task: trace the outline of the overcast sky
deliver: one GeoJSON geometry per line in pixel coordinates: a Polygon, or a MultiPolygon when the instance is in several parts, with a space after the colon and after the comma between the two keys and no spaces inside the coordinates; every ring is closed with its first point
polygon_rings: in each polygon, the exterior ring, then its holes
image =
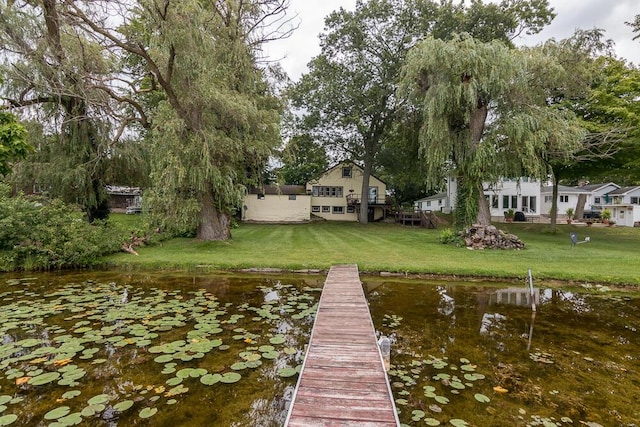
{"type": "MultiPolygon", "coordinates": [[[[635,15],[640,13],[640,0],[549,0],[557,15],[553,22],[534,38],[516,40],[516,44],[534,45],[550,38],[562,39],[571,36],[575,29],[591,29],[595,27],[604,29],[606,37],[614,41],[617,55],[637,65],[640,65],[640,39],[633,41],[633,34],[630,27],[624,24],[627,21],[632,21],[635,15]]],[[[279,60],[285,70],[293,80],[297,80],[301,74],[308,71],[307,64],[311,58],[319,54],[318,35],[324,29],[324,19],[329,13],[342,7],[348,10],[353,10],[356,0],[290,0],[290,14],[296,14],[299,27],[289,39],[269,43],[265,48],[265,53],[273,60],[279,60]]]]}

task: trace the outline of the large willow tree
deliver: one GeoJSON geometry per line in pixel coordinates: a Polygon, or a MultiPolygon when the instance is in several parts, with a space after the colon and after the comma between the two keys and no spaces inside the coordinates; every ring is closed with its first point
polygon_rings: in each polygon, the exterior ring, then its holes
{"type": "Polygon", "coordinates": [[[2,89],[2,97],[7,105],[24,120],[29,119],[40,124],[41,132],[31,132],[31,142],[37,150],[23,162],[15,167],[12,179],[23,186],[38,184],[52,196],[81,205],[90,220],[105,218],[108,214],[108,198],[105,188],[106,161],[109,151],[113,152],[109,137],[112,100],[101,88],[105,78],[113,75],[112,61],[101,53],[100,47],[93,43],[65,16],[61,1],[56,0],[0,2],[0,49],[3,54],[2,73],[5,79],[2,89]]]}
{"type": "Polygon", "coordinates": [[[508,47],[500,41],[480,42],[465,33],[447,41],[427,38],[410,51],[403,75],[403,86],[410,89],[425,115],[420,138],[430,180],[438,179],[443,164],[450,164],[455,172],[458,184],[458,195],[456,218],[459,225],[479,224],[488,225],[491,219],[488,203],[483,194],[483,181],[492,181],[502,176],[529,176],[545,178],[548,170],[545,160],[550,154],[570,153],[577,149],[583,133],[572,113],[548,105],[549,90],[562,80],[565,71],[558,61],[539,50],[519,51],[508,47]]]}
{"type": "Polygon", "coordinates": [[[145,90],[158,93],[158,101],[149,113],[151,148],[151,190],[144,194],[145,202],[160,226],[178,232],[197,230],[197,237],[206,240],[223,240],[230,238],[230,214],[238,206],[247,180],[267,159],[271,149],[278,143],[280,106],[257,62],[257,53],[262,43],[273,36],[264,25],[284,14],[286,2],[279,0],[247,1],[235,0],[208,2],[197,0],[141,0],[137,2],[91,1],[83,2],[66,0],[68,14],[103,47],[128,57],[136,73],[142,70],[147,74],[135,84],[138,95],[145,90]],[[107,19],[105,11],[115,11],[125,23],[113,28],[113,20],[107,19]]]}

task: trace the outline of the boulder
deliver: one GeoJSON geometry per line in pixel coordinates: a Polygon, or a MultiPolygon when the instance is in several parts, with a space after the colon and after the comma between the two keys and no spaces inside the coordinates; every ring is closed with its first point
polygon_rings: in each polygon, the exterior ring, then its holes
{"type": "Polygon", "coordinates": [[[463,238],[468,249],[525,249],[525,244],[518,237],[512,234],[506,233],[492,225],[484,226],[477,224],[475,224],[463,231],[463,238]]]}

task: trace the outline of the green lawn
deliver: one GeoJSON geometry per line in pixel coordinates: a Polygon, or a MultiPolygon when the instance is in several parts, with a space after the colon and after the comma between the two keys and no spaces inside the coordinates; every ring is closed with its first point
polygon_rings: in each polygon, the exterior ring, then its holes
{"type": "Polygon", "coordinates": [[[212,269],[277,268],[289,270],[312,269],[327,269],[334,264],[357,264],[361,272],[392,272],[503,278],[524,278],[531,267],[535,279],[553,279],[574,281],[578,283],[599,283],[640,285],[640,229],[619,227],[603,228],[560,225],[558,233],[550,234],[548,224],[498,224],[501,228],[518,235],[526,243],[526,249],[519,251],[485,250],[474,251],[438,243],[441,230],[430,230],[379,223],[364,225],[356,223],[318,222],[298,225],[244,224],[232,231],[232,240],[225,242],[207,242],[183,238],[174,239],[155,246],[140,248],[138,256],[122,253],[105,258],[107,264],[130,269],[146,269],[201,268],[212,269]],[[575,230],[581,240],[588,235],[591,242],[571,248],[569,234],[575,230]]]}

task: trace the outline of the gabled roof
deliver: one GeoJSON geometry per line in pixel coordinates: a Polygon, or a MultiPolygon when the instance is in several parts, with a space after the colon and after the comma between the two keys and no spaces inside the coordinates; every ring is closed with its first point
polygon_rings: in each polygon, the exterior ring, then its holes
{"type": "Polygon", "coordinates": [[[447,193],[443,192],[428,196],[415,201],[414,203],[419,202],[427,201],[431,201],[440,199],[444,199],[448,197],[447,193]]]}
{"type": "Polygon", "coordinates": [[[625,195],[631,193],[635,191],[640,190],[640,186],[630,186],[626,187],[621,187],[607,194],[612,195],[625,195]]]}
{"type": "Polygon", "coordinates": [[[620,188],[620,186],[612,182],[608,182],[610,183],[589,184],[578,187],[584,189],[590,192],[595,192],[603,188],[611,185],[617,188],[620,188]]]}
{"type": "Polygon", "coordinates": [[[306,194],[306,190],[305,186],[299,185],[265,185],[261,187],[254,187],[249,189],[249,194],[257,194],[280,195],[297,195],[306,194]]]}
{"type": "MultiPolygon", "coordinates": [[[[310,182],[315,182],[319,181],[322,177],[326,175],[335,169],[339,168],[340,167],[353,167],[358,169],[362,172],[363,172],[363,168],[355,163],[350,161],[343,161],[329,168],[323,172],[316,178],[309,181],[310,182]]],[[[372,174],[370,175],[386,185],[386,182],[385,182],[376,176],[372,174]]]]}
{"type": "MultiPolygon", "coordinates": [[[[575,187],[559,185],[558,188],[558,194],[590,194],[593,192],[585,189],[585,187],[575,187]]],[[[541,189],[541,193],[551,193],[553,190],[553,186],[545,186],[541,189]]]]}

